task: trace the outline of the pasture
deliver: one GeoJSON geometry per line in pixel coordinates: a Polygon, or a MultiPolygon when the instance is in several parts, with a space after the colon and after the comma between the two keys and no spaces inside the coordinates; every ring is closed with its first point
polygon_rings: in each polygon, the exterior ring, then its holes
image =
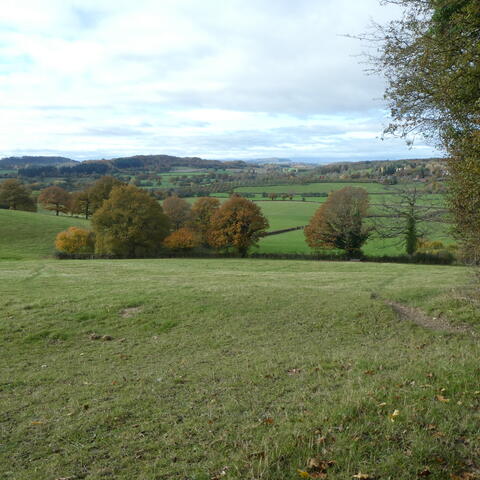
{"type": "Polygon", "coordinates": [[[435,480],[474,473],[480,432],[478,368],[478,313],[466,297],[471,281],[468,270],[461,267],[243,260],[171,260],[71,261],[0,261],[1,416],[0,477],[14,480],[74,478],[93,480],[106,479],[295,479],[312,471],[315,462],[329,462],[328,479],[349,479],[360,472],[372,478],[407,480],[428,474],[435,480]],[[384,302],[388,300],[423,309],[431,320],[430,329],[415,324],[415,317],[403,320],[384,302]]]}
{"type": "Polygon", "coordinates": [[[13,260],[18,259],[31,259],[52,256],[54,252],[54,241],[57,233],[71,226],[76,226],[84,228],[88,228],[89,222],[81,218],[66,216],[60,216],[56,217],[52,212],[44,213],[35,213],[0,209],[0,260],[7,259],[13,260]]]}

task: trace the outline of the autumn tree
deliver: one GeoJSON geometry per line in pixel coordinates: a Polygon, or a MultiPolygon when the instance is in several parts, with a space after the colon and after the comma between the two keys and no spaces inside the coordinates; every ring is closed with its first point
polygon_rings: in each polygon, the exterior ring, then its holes
{"type": "Polygon", "coordinates": [[[87,189],[89,201],[89,210],[93,213],[101,207],[104,201],[108,199],[113,188],[119,186],[124,185],[124,183],[112,176],[108,175],[100,178],[92,185],[87,189]]]}
{"type": "Polygon", "coordinates": [[[56,235],[55,246],[58,251],[70,254],[74,254],[78,253],[89,254],[94,252],[94,233],[88,230],[76,227],[71,227],[66,230],[56,235]]]}
{"type": "Polygon", "coordinates": [[[40,194],[38,198],[39,203],[47,210],[55,211],[57,216],[58,216],[60,212],[65,213],[69,211],[71,198],[70,194],[62,188],[57,186],[50,186],[43,190],[40,194]]]}
{"type": "Polygon", "coordinates": [[[220,206],[211,217],[211,226],[208,236],[210,245],[215,248],[222,249],[234,248],[242,257],[245,257],[249,248],[257,243],[260,238],[264,236],[266,230],[269,226],[268,220],[263,215],[259,206],[254,202],[238,196],[233,196],[220,206]]]}
{"type": "Polygon", "coordinates": [[[190,250],[200,245],[201,241],[199,234],[195,231],[187,227],[183,227],[171,233],[164,241],[164,245],[171,250],[184,251],[190,250]]]}
{"type": "Polygon", "coordinates": [[[71,213],[81,215],[87,219],[91,216],[93,207],[92,202],[91,189],[86,189],[86,190],[75,192],[71,195],[71,199],[70,208],[71,213]]]}
{"type": "Polygon", "coordinates": [[[383,26],[377,26],[376,32],[365,37],[374,44],[378,53],[370,56],[375,71],[383,74],[386,80],[385,97],[389,104],[392,121],[386,132],[410,138],[418,132],[447,153],[450,177],[450,204],[455,216],[457,228],[461,238],[473,257],[480,260],[480,57],[479,41],[480,21],[480,2],[476,0],[387,0],[383,2],[403,6],[403,16],[383,26]]]}
{"type": "Polygon", "coordinates": [[[186,225],[190,218],[190,214],[191,208],[190,204],[185,200],[175,195],[166,198],[163,202],[163,208],[165,213],[169,218],[173,229],[176,230],[186,225]]]}
{"type": "Polygon", "coordinates": [[[36,211],[36,204],[32,197],[29,189],[22,183],[16,179],[8,179],[0,183],[0,205],[4,205],[8,208],[13,210],[36,211]]]}
{"type": "Polygon", "coordinates": [[[348,257],[361,256],[361,248],[370,235],[371,228],[364,226],[364,220],[367,214],[368,204],[368,193],[364,188],[345,187],[330,193],[327,199],[315,213],[304,231],[307,243],[313,249],[325,248],[330,249],[335,248],[344,250],[348,257]]]}
{"type": "Polygon", "coordinates": [[[196,200],[191,209],[191,220],[190,222],[193,229],[198,232],[201,239],[202,244],[208,245],[208,232],[210,229],[212,217],[220,206],[220,202],[217,198],[211,197],[203,197],[196,200]]]}
{"type": "Polygon", "coordinates": [[[145,191],[132,185],[122,186],[113,187],[109,197],[92,217],[92,224],[95,235],[95,251],[100,254],[110,254],[125,257],[152,256],[160,250],[162,243],[169,231],[169,221],[159,203],[145,191]]]}

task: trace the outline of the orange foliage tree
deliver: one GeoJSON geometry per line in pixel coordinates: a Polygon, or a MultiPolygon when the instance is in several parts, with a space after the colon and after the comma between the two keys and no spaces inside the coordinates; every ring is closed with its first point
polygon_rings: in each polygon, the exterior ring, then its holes
{"type": "Polygon", "coordinates": [[[94,253],[94,233],[88,230],[76,227],[71,227],[64,231],[63,231],[56,235],[55,246],[58,251],[71,254],[80,253],[94,253]]]}
{"type": "Polygon", "coordinates": [[[55,211],[57,216],[59,215],[59,212],[65,213],[69,211],[71,198],[70,194],[62,188],[57,186],[51,186],[44,189],[40,194],[38,198],[39,203],[47,210],[55,211]]]}
{"type": "Polygon", "coordinates": [[[268,220],[264,217],[259,206],[253,202],[238,196],[233,196],[219,208],[215,212],[211,218],[211,226],[208,234],[209,244],[214,247],[220,249],[234,248],[242,257],[246,256],[249,248],[257,243],[260,238],[264,235],[266,230],[269,226],[268,220]]]}
{"type": "Polygon", "coordinates": [[[371,229],[364,225],[363,221],[366,216],[368,207],[368,193],[364,188],[346,187],[340,190],[330,193],[325,203],[317,210],[304,231],[308,245],[312,248],[336,248],[345,250],[347,256],[352,257],[361,255],[361,247],[370,235],[371,229]]]}
{"type": "Polygon", "coordinates": [[[182,227],[169,235],[164,241],[164,245],[168,248],[174,250],[178,250],[183,251],[190,250],[200,245],[200,241],[199,234],[192,230],[186,227],[182,227]]]}
{"type": "Polygon", "coordinates": [[[192,227],[199,235],[201,239],[201,243],[204,245],[208,245],[208,231],[210,230],[211,220],[213,215],[218,209],[220,205],[220,201],[216,198],[212,197],[201,197],[193,205],[191,211],[191,223],[192,227]]]}

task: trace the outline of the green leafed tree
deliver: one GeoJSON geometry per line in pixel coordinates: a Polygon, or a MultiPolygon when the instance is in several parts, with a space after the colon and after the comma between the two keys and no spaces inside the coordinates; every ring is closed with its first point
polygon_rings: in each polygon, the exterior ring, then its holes
{"type": "Polygon", "coordinates": [[[170,225],[168,218],[163,212],[161,205],[145,191],[131,185],[126,186],[118,186],[113,188],[108,199],[103,204],[92,216],[92,225],[95,236],[95,249],[97,253],[126,257],[155,256],[161,248],[162,242],[168,234],[170,225]]]}
{"type": "Polygon", "coordinates": [[[89,208],[92,213],[99,209],[102,205],[104,201],[108,199],[113,188],[119,186],[124,185],[124,183],[112,176],[108,175],[102,177],[95,182],[91,187],[87,189],[89,201],[89,208]]]}
{"type": "Polygon", "coordinates": [[[8,179],[0,183],[0,205],[13,210],[36,211],[36,204],[32,197],[29,189],[22,183],[16,179],[8,179]]]}

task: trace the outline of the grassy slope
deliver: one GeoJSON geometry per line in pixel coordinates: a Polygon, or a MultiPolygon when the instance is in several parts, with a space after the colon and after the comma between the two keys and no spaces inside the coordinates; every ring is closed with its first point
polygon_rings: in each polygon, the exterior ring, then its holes
{"type": "Polygon", "coordinates": [[[3,367],[0,388],[1,415],[0,478],[21,480],[35,478],[212,479],[228,466],[224,479],[295,479],[313,455],[337,462],[327,478],[345,480],[360,471],[382,479],[411,480],[427,465],[433,479],[449,478],[450,474],[474,469],[480,430],[478,368],[480,345],[468,334],[443,334],[402,322],[379,300],[371,298],[371,292],[425,308],[437,317],[442,312],[454,321],[478,321],[470,308],[452,297],[452,289],[470,281],[465,268],[345,263],[219,260],[71,261],[40,260],[35,262],[0,262],[0,361],[3,367]],[[90,340],[90,332],[114,336],[113,341],[90,340]],[[121,310],[130,307],[141,307],[131,318],[121,316],[121,310]],[[396,409],[400,413],[392,422],[388,416],[396,409]]]}
{"type": "Polygon", "coordinates": [[[71,226],[87,227],[88,222],[82,219],[63,216],[58,217],[48,214],[26,212],[5,210],[0,209],[0,259],[30,259],[44,257],[52,255],[54,251],[54,241],[57,233],[71,226]]]}

